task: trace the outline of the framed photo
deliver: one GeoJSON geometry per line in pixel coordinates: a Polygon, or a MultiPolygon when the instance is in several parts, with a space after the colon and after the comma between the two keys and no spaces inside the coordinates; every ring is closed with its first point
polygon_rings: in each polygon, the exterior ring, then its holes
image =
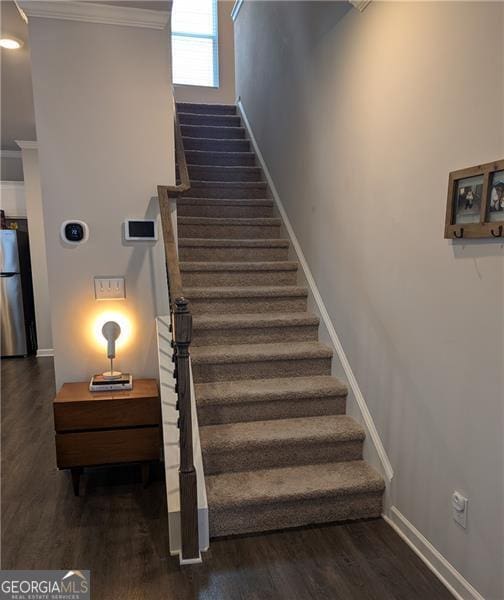
{"type": "Polygon", "coordinates": [[[481,206],[483,195],[483,185],[484,175],[478,175],[470,177],[456,181],[456,194],[454,223],[480,223],[481,206]]]}
{"type": "Polygon", "coordinates": [[[492,173],[490,185],[488,208],[488,222],[497,222],[501,221],[504,222],[504,168],[503,170],[492,173]]]}
{"type": "Polygon", "coordinates": [[[445,238],[448,239],[504,237],[504,159],[494,162],[467,168],[450,173],[445,223],[445,238]]]}

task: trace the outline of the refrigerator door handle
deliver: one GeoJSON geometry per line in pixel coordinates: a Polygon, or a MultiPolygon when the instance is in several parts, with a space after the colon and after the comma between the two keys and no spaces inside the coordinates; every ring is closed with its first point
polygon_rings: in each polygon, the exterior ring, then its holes
{"type": "Polygon", "coordinates": [[[14,272],[10,272],[12,273],[0,273],[0,278],[5,278],[12,277],[18,274],[14,272]]]}

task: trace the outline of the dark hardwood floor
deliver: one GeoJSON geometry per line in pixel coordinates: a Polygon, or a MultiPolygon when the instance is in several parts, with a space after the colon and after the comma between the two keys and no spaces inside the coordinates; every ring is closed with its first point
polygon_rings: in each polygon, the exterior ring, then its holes
{"type": "Polygon", "coordinates": [[[52,359],[3,359],[2,370],[2,569],[90,569],[92,596],[95,600],[129,600],[157,598],[189,600],[348,599],[438,600],[453,598],[418,558],[382,519],[356,523],[308,528],[213,541],[202,565],[180,568],[177,560],[169,556],[164,486],[161,476],[146,489],[142,487],[139,466],[94,469],[87,477],[85,496],[74,498],[69,473],[56,470],[53,431],[52,402],[54,387],[52,359]]]}

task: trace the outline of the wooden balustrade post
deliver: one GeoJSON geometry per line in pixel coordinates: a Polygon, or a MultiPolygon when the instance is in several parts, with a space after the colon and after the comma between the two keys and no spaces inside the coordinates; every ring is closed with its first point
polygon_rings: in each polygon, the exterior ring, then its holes
{"type": "Polygon", "coordinates": [[[174,338],[177,351],[176,356],[179,412],[180,440],[180,466],[179,473],[181,520],[182,558],[186,560],[199,557],[198,521],[197,492],[197,480],[193,457],[192,419],[189,356],[189,346],[192,335],[192,317],[189,311],[188,302],[184,297],[175,298],[174,315],[174,338]]]}

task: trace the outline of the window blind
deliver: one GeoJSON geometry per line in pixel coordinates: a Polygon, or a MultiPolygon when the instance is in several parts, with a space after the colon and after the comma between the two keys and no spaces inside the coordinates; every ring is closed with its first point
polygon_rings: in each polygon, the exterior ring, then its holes
{"type": "Polygon", "coordinates": [[[214,87],[219,87],[218,56],[218,31],[217,0],[174,0],[172,12],[172,57],[173,83],[178,84],[214,87]]]}

